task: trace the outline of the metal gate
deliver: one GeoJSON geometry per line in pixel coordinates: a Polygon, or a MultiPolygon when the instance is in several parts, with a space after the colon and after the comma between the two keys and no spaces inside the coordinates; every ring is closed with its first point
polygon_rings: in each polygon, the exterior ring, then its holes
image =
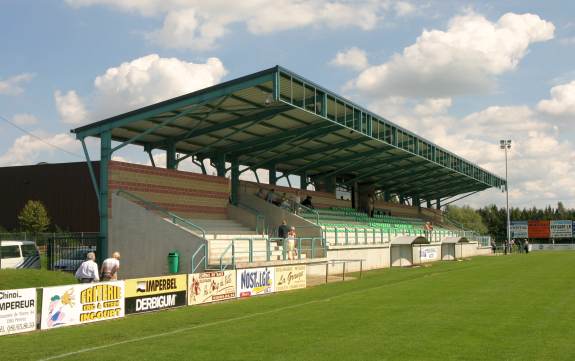
{"type": "Polygon", "coordinates": [[[97,245],[100,237],[97,233],[79,233],[75,234],[69,234],[59,235],[57,234],[52,237],[48,238],[46,245],[47,267],[49,270],[60,271],[75,272],[82,262],[86,260],[86,256],[88,252],[93,252],[97,254],[97,245]]]}

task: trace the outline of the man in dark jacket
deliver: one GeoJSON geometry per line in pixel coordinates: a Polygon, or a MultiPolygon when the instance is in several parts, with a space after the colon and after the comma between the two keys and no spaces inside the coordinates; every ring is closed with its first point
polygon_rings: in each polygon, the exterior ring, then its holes
{"type": "Polygon", "coordinates": [[[278,228],[278,237],[283,239],[287,238],[288,234],[290,228],[288,227],[287,222],[286,220],[283,220],[281,225],[278,228]]]}

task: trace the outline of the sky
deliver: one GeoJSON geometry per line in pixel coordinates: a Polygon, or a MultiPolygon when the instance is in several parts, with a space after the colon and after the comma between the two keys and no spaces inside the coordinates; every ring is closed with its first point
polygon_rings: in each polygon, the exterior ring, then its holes
{"type": "MultiPolygon", "coordinates": [[[[569,207],[575,207],[575,68],[575,2],[554,0],[544,1],[369,0],[365,1],[325,0],[228,1],[173,0],[0,0],[0,166],[80,161],[84,159],[80,144],[70,133],[70,129],[280,64],[504,178],[504,153],[499,148],[499,139],[513,140],[509,156],[509,194],[511,207],[555,206],[559,200],[569,207]]],[[[477,207],[492,203],[505,205],[505,195],[499,190],[487,190],[457,202],[477,207]]],[[[141,148],[125,147],[114,159],[140,163],[149,162],[141,148]]],[[[94,159],[99,159],[95,140],[88,144],[94,159]]],[[[166,156],[158,152],[153,155],[162,164],[166,156]]]]}

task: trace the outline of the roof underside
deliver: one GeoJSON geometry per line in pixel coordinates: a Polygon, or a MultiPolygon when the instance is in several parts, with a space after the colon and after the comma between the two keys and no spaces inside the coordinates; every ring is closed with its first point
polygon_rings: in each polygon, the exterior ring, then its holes
{"type": "Polygon", "coordinates": [[[504,185],[502,179],[408,131],[280,67],[270,69],[72,130],[80,140],[88,136],[98,136],[110,130],[113,140],[141,145],[148,149],[167,149],[174,145],[178,153],[203,159],[225,154],[227,160],[237,158],[240,164],[253,169],[275,167],[277,171],[292,174],[305,174],[318,180],[336,176],[341,182],[367,184],[394,193],[415,196],[426,199],[442,198],[504,185]]]}

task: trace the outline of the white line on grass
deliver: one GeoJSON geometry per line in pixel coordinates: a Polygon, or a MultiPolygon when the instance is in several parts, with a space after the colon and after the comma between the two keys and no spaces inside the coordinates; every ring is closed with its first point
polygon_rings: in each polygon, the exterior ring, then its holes
{"type": "Polygon", "coordinates": [[[193,326],[178,329],[171,331],[160,333],[122,341],[99,346],[82,349],[41,359],[38,361],[45,361],[59,359],[79,354],[108,348],[135,342],[137,342],[160,337],[169,336],[191,330],[203,328],[255,317],[304,306],[315,303],[324,302],[329,302],[330,298],[327,299],[315,300],[293,305],[282,307],[267,311],[253,313],[238,317],[221,320],[193,326]]]}
{"type": "MultiPolygon", "coordinates": [[[[405,279],[397,282],[387,283],[380,285],[346,292],[323,299],[318,299],[298,304],[282,307],[267,311],[253,313],[246,315],[207,323],[178,329],[171,331],[160,333],[103,345],[89,348],[82,349],[41,359],[38,361],[45,361],[59,359],[88,352],[100,350],[126,344],[172,335],[188,331],[227,323],[273,313],[290,309],[297,308],[311,304],[323,302],[329,302],[333,299],[354,294],[362,293],[373,290],[395,285],[401,283],[416,280],[430,274],[425,274],[421,276],[405,279]]],[[[434,272],[437,274],[443,274],[447,272],[442,270],[441,272],[434,272]]]]}

